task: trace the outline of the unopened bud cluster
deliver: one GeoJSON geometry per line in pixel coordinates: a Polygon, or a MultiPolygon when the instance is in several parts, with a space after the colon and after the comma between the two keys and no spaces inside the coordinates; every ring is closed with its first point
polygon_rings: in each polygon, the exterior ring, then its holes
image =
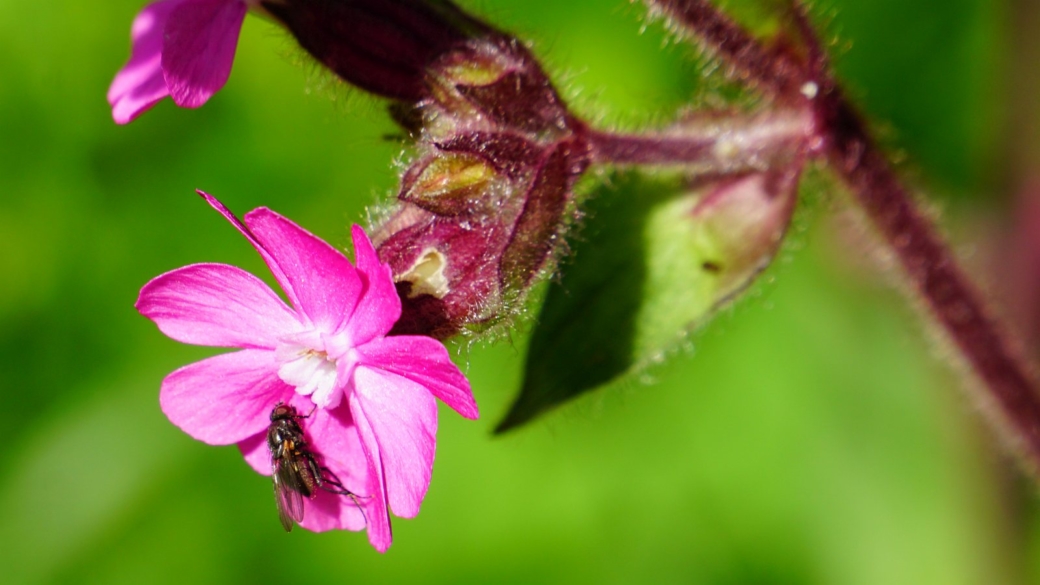
{"type": "Polygon", "coordinates": [[[511,38],[495,34],[472,40],[444,55],[430,67],[425,80],[428,96],[417,104],[419,156],[404,174],[396,208],[373,235],[381,258],[392,267],[405,308],[396,333],[421,333],[443,338],[466,330],[482,329],[515,311],[529,288],[550,261],[573,211],[572,186],[589,164],[589,147],[580,134],[581,123],[568,113],[548,79],[526,48],[511,38]]]}
{"type": "Polygon", "coordinates": [[[372,235],[381,259],[391,266],[404,307],[394,332],[446,338],[465,331],[482,330],[517,311],[526,292],[549,263],[574,209],[571,188],[590,163],[590,148],[581,135],[582,124],[570,114],[535,59],[523,45],[444,1],[268,0],[261,3],[265,11],[281,22],[318,61],[348,82],[382,96],[398,100],[393,109],[398,120],[417,140],[417,155],[402,177],[398,201],[372,235]]]}
{"type": "MultiPolygon", "coordinates": [[[[346,81],[396,102],[390,111],[416,142],[415,156],[403,175],[396,203],[384,213],[372,236],[382,262],[390,264],[404,311],[393,333],[430,335],[442,339],[461,333],[484,331],[516,314],[533,284],[548,271],[575,216],[573,185],[592,163],[656,165],[678,163],[685,173],[735,176],[781,168],[796,178],[808,118],[801,109],[753,116],[723,114],[699,124],[685,121],[664,134],[631,139],[595,131],[570,113],[534,57],[521,42],[468,15],[446,0],[263,0],[262,9],[282,23],[319,62],[346,81]]],[[[770,257],[777,242],[770,241],[746,253],[755,258],[770,257]]],[[[778,213],[780,234],[791,215],[778,213]]],[[[779,191],[794,193],[793,184],[779,191]]]]}

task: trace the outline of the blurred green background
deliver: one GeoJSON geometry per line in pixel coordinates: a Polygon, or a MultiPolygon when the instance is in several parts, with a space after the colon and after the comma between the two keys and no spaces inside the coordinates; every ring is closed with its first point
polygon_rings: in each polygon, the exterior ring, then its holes
{"type": "MultiPolygon", "coordinates": [[[[382,137],[394,131],[379,102],[331,82],[275,26],[247,17],[229,84],[200,111],[179,110],[167,101],[125,128],[112,124],[104,93],[128,55],[129,24],[143,3],[137,0],[21,2],[0,0],[0,385],[5,411],[0,490],[0,583],[633,583],[775,583],[926,584],[1023,583],[1040,581],[1040,536],[1035,491],[979,414],[962,381],[887,275],[877,270],[839,195],[811,193],[783,255],[749,296],[691,339],[689,350],[636,383],[595,393],[516,432],[495,438],[489,433],[517,391],[527,335],[461,352],[484,416],[474,424],[443,409],[434,479],[419,518],[395,522],[395,543],[385,556],[374,552],[362,533],[284,533],[278,524],[269,480],[249,470],[234,447],[215,448],[193,441],[165,420],[156,402],[160,380],[170,370],[214,352],[169,341],[132,308],[139,286],[163,271],[194,262],[228,262],[267,276],[254,250],[192,191],[206,188],[238,212],[269,205],[340,247],[348,244],[348,225],[393,191],[401,146],[382,137]]],[[[981,0],[828,0],[815,8],[831,34],[839,70],[944,212],[943,223],[966,253],[986,251],[986,231],[1009,213],[1008,122],[1009,5],[981,0]]],[[[462,4],[529,39],[578,112],[610,126],[663,122],[700,86],[695,51],[670,41],[659,24],[644,26],[642,6],[622,0],[472,0],[462,4]]]]}

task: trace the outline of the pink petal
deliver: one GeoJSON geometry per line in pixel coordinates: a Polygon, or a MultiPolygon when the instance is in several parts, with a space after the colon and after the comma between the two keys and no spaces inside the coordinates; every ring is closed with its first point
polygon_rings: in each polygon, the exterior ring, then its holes
{"type": "MultiPolygon", "coordinates": [[[[322,464],[337,477],[346,489],[356,494],[358,504],[366,508],[364,514],[350,497],[318,490],[315,499],[306,501],[304,519],[301,525],[310,530],[318,532],[334,529],[360,530],[366,527],[370,507],[380,499],[370,497],[370,474],[367,460],[356,428],[346,408],[329,410],[319,409],[303,423],[310,447],[319,457],[322,464]]],[[[374,518],[386,517],[385,505],[382,510],[372,510],[374,518]]]]}
{"type": "Polygon", "coordinates": [[[135,306],[141,314],[153,320],[164,334],[181,342],[210,346],[275,348],[278,336],[298,331],[300,327],[297,317],[268,286],[256,277],[236,267],[222,264],[196,264],[171,271],[155,278],[143,287],[135,306]]]}
{"type": "Polygon", "coordinates": [[[246,4],[240,0],[187,0],[175,7],[169,15],[165,28],[161,62],[163,75],[173,101],[179,106],[193,108],[201,106],[226,83],[229,76],[241,27],[247,10],[246,4]]]}
{"type": "MultiPolygon", "coordinates": [[[[367,517],[372,516],[379,517],[371,508],[366,500],[357,497],[358,506],[347,496],[327,492],[320,489],[315,492],[314,498],[304,499],[304,517],[300,525],[313,532],[324,532],[330,530],[348,530],[357,531],[365,529],[367,525],[367,517]],[[358,505],[364,507],[364,513],[358,505]]],[[[379,549],[376,541],[372,541],[373,546],[379,549]]],[[[374,538],[371,531],[368,538],[374,538]]],[[[386,548],[382,548],[379,552],[385,552],[386,548]]],[[[379,534],[377,528],[375,534],[379,534]]]]}
{"type": "Polygon", "coordinates": [[[237,446],[242,453],[247,463],[259,474],[269,476],[273,473],[271,461],[271,454],[267,444],[266,431],[249,437],[242,441],[238,442],[237,446]]]}
{"type": "Polygon", "coordinates": [[[347,329],[355,345],[360,345],[376,337],[380,337],[389,332],[401,314],[401,302],[395,287],[390,266],[381,263],[372,244],[367,235],[360,226],[354,225],[352,231],[357,269],[364,286],[364,290],[352,317],[347,324],[347,329]]]}
{"type": "Polygon", "coordinates": [[[325,242],[284,217],[266,208],[258,208],[244,215],[244,222],[259,244],[265,249],[276,264],[286,281],[281,284],[294,291],[299,303],[296,308],[310,319],[312,323],[327,331],[337,331],[342,323],[353,313],[363,286],[357,272],[344,255],[325,242]]]}
{"type": "Polygon", "coordinates": [[[160,396],[161,408],[170,421],[194,438],[212,444],[219,445],[237,443],[266,430],[270,421],[270,413],[276,402],[289,400],[294,393],[292,388],[279,379],[273,350],[246,349],[212,357],[181,368],[168,375],[163,381],[160,396]]]}
{"type": "Polygon", "coordinates": [[[236,228],[253,246],[261,256],[295,308],[300,306],[298,298],[290,282],[275,259],[244,223],[239,220],[237,216],[221,202],[211,195],[201,190],[195,191],[236,228]]]}
{"type": "Polygon", "coordinates": [[[163,42],[163,31],[171,11],[185,0],[164,0],[148,5],[138,14],[133,23],[131,33],[132,42],[131,57],[127,63],[116,75],[108,91],[107,98],[112,108],[113,119],[120,124],[126,124],[169,94],[161,67],[161,57],[163,42]]]}
{"type": "Polygon", "coordinates": [[[423,336],[392,336],[375,339],[357,349],[361,356],[360,363],[374,369],[380,369],[403,377],[423,387],[463,416],[470,419],[478,418],[479,412],[468,381],[465,376],[450,359],[448,352],[442,343],[432,338],[423,336]]]}
{"type": "Polygon", "coordinates": [[[368,454],[378,453],[385,479],[386,490],[391,509],[398,516],[409,518],[417,514],[430,482],[435,449],[437,420],[436,402],[424,387],[401,376],[359,365],[354,376],[355,388],[350,401],[351,411],[361,433],[362,442],[368,454]]]}
{"type": "Polygon", "coordinates": [[[350,397],[350,411],[354,415],[358,431],[366,457],[370,476],[369,489],[366,500],[366,513],[369,524],[367,532],[370,542],[377,551],[385,552],[392,542],[392,531],[389,513],[390,506],[387,496],[385,465],[374,428],[363,414],[356,393],[350,397]]]}

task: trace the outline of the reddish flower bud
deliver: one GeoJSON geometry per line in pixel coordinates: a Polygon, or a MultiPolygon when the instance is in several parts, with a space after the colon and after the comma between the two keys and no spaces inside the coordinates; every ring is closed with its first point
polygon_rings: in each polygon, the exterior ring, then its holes
{"type": "Polygon", "coordinates": [[[533,57],[516,39],[494,34],[443,56],[431,71],[429,80],[433,98],[441,108],[459,123],[476,122],[495,130],[519,131],[538,139],[557,138],[569,132],[574,121],[557,95],[550,82],[533,57]]]}
{"type": "Polygon", "coordinates": [[[688,222],[684,225],[688,258],[698,261],[705,275],[706,284],[703,288],[707,307],[716,307],[750,284],[756,275],[771,262],[779,247],[792,218],[802,166],[800,160],[782,169],[720,178],[702,177],[682,201],[688,222]]]}
{"type": "Polygon", "coordinates": [[[441,57],[430,67],[425,81],[429,96],[417,105],[421,121],[416,127],[421,154],[404,175],[397,208],[374,235],[381,258],[391,266],[405,307],[394,332],[448,337],[464,330],[485,328],[515,313],[537,276],[545,271],[574,212],[572,186],[589,164],[590,149],[584,137],[584,127],[568,113],[541,68],[522,45],[500,34],[473,40],[441,57]]]}
{"type": "Polygon", "coordinates": [[[440,0],[262,0],[261,5],[265,11],[285,26],[312,56],[347,82],[384,97],[414,102],[425,96],[425,74],[428,67],[439,57],[472,37],[492,32],[490,27],[470,17],[448,1],[440,0]]]}

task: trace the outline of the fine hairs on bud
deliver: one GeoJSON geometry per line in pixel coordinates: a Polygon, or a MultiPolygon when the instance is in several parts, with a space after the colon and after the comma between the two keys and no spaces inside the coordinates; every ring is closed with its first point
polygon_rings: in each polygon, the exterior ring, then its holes
{"type": "Polygon", "coordinates": [[[397,206],[377,229],[374,237],[381,257],[392,266],[403,302],[403,315],[396,332],[429,334],[442,339],[459,333],[485,330],[517,314],[531,288],[550,264],[575,211],[572,187],[589,165],[590,149],[583,137],[584,126],[567,111],[544,73],[522,43],[498,33],[472,40],[444,54],[428,69],[425,82],[430,96],[419,101],[417,156],[403,175],[397,206]]]}

